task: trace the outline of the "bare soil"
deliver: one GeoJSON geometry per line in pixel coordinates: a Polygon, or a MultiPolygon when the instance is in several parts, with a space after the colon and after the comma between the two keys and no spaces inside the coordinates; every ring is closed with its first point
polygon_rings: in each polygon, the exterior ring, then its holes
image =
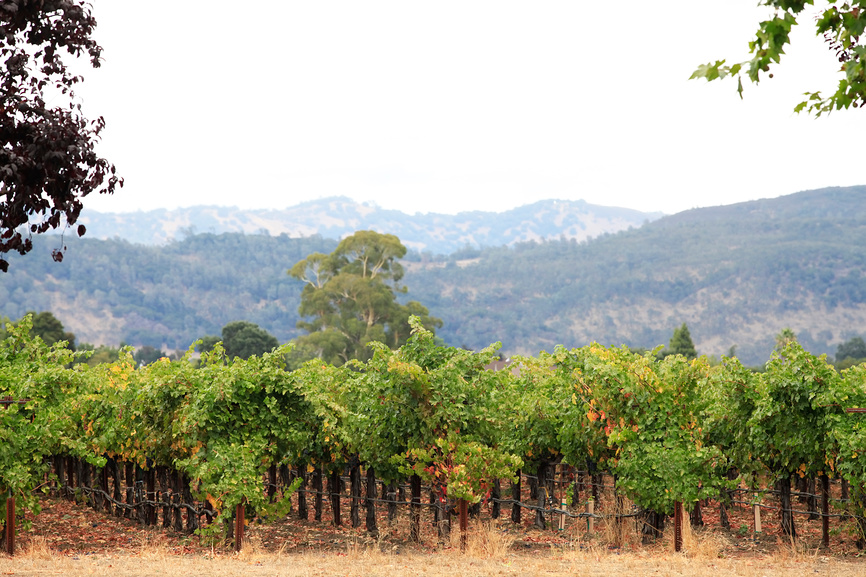
{"type": "MultiPolygon", "coordinates": [[[[732,531],[723,530],[718,523],[718,506],[712,501],[703,511],[705,527],[686,531],[684,553],[673,553],[671,524],[662,539],[642,544],[635,521],[629,520],[619,524],[599,522],[592,538],[586,535],[586,521],[569,519],[565,530],[533,528],[530,511],[524,511],[522,525],[512,524],[506,509],[498,523],[489,521],[489,512],[481,512],[485,521],[472,526],[467,551],[461,554],[456,522],[450,539],[441,543],[426,509],[422,515],[422,544],[409,542],[408,515],[404,507],[392,525],[383,510],[379,516],[380,535],[373,539],[362,528],[334,527],[326,507],[322,522],[299,520],[291,516],[272,524],[248,523],[246,548],[238,554],[224,543],[211,543],[195,535],[142,526],[131,520],[110,516],[80,504],[57,498],[45,498],[41,515],[31,518],[32,528],[19,534],[16,557],[0,556],[0,575],[165,575],[179,572],[185,575],[427,575],[433,577],[448,575],[677,575],[832,575],[836,577],[866,575],[866,563],[849,532],[854,528],[851,520],[832,519],[830,549],[821,547],[821,523],[797,516],[797,528],[801,537],[795,545],[779,535],[777,514],[768,511],[763,517],[763,534],[754,536],[752,510],[735,507],[730,510],[732,531]]],[[[344,520],[349,507],[345,500],[344,520]]]]}

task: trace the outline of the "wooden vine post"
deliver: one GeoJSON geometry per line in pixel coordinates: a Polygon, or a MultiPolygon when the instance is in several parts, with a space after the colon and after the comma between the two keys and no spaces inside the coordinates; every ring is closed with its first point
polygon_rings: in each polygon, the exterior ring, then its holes
{"type": "Polygon", "coordinates": [[[568,506],[566,497],[567,496],[563,495],[560,506],[561,508],[561,512],[559,516],[559,527],[558,527],[560,531],[564,531],[566,523],[566,517],[565,512],[568,506]]]}
{"type": "Polygon", "coordinates": [[[754,513],[754,532],[756,536],[762,532],[761,519],[760,503],[756,503],[753,505],[754,513]]]}
{"type": "Polygon", "coordinates": [[[6,541],[6,551],[9,556],[13,556],[15,547],[15,535],[16,531],[15,522],[15,499],[10,489],[7,497],[6,506],[6,523],[5,527],[6,541]]]}
{"type": "Polygon", "coordinates": [[[595,502],[593,498],[589,498],[586,503],[587,525],[587,537],[591,538],[594,532],[595,519],[594,514],[594,506],[595,502]]]}
{"type": "Polygon", "coordinates": [[[681,502],[677,501],[675,502],[674,521],[674,547],[676,552],[680,552],[682,550],[683,540],[682,532],[683,518],[683,506],[681,502]]]}
{"type": "Polygon", "coordinates": [[[459,511],[460,540],[461,552],[465,552],[467,544],[468,514],[468,505],[466,499],[459,499],[458,503],[459,511]]]}

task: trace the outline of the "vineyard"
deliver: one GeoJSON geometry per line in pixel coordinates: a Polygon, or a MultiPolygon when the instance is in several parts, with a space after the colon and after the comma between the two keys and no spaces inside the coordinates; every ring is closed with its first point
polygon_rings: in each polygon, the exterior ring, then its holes
{"type": "Polygon", "coordinates": [[[0,435],[0,486],[15,508],[3,524],[7,547],[39,511],[41,490],[79,499],[100,511],[221,541],[227,538],[240,548],[245,521],[274,523],[290,513],[321,520],[327,503],[330,523],[360,526],[362,508],[367,532],[378,534],[377,507],[392,519],[402,507],[409,512],[409,540],[422,541],[422,509],[429,512],[438,540],[447,537],[453,515],[464,530],[466,516],[478,516],[482,506],[492,517],[530,518],[540,527],[578,520],[590,531],[596,519],[638,521],[630,525],[650,539],[662,533],[667,515],[681,516],[684,507],[695,523],[710,498],[724,508],[774,504],[781,532],[794,539],[799,529],[792,498],[803,497],[809,514],[829,519],[832,485],[834,517],[845,516],[862,537],[865,475],[863,417],[845,409],[866,407],[866,365],[839,372],[792,341],[774,354],[763,373],[749,371],[733,358],[712,366],[705,358],[664,357],[596,345],[516,359],[512,371],[485,370],[496,355],[496,346],[475,352],[440,345],[416,322],[409,342],[396,351],[372,342],[373,358],[337,367],[312,361],[292,372],[284,368],[288,345],[249,360],[227,359],[220,346],[193,364],[191,350],[184,359],[136,367],[129,352],[115,363],[91,367],[75,361],[75,353],[31,339],[26,318],[0,344],[0,435]]]}

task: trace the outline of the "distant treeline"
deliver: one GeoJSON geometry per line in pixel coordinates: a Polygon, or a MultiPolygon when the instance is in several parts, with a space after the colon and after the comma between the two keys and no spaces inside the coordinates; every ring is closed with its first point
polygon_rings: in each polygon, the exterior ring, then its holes
{"type": "MultiPolygon", "coordinates": [[[[863,332],[866,325],[866,186],[801,193],[775,199],[685,212],[630,230],[581,243],[563,240],[459,251],[447,256],[411,253],[405,259],[408,294],[401,298],[418,300],[445,323],[436,333],[448,344],[476,349],[501,339],[504,353],[532,354],[555,346],[578,347],[592,342],[650,348],[667,343],[674,328],[686,322],[700,354],[722,355],[734,346],[744,365],[763,365],[775,344],[774,335],[790,326],[803,346],[815,353],[834,353],[838,344],[863,332]]],[[[285,274],[292,265],[313,252],[331,253],[338,241],[316,237],[297,239],[281,236],[230,234],[199,234],[161,246],[141,246],[118,240],[66,239],[66,257],[62,263],[52,262],[50,252],[62,242],[57,238],[36,238],[33,254],[13,260],[9,274],[0,275],[0,314],[15,319],[30,311],[52,311],[83,343],[147,345],[183,349],[202,335],[215,334],[233,319],[254,322],[284,342],[300,334],[296,328],[301,283],[285,274]]]]}
{"type": "Polygon", "coordinates": [[[207,334],[218,334],[223,326],[233,320],[247,320],[265,327],[283,343],[297,335],[298,307],[301,284],[287,275],[287,268],[314,251],[330,252],[336,247],[337,241],[315,237],[294,239],[283,236],[228,234],[218,235],[200,234],[161,246],[138,245],[119,240],[68,239],[63,263],[53,263],[50,252],[60,242],[55,238],[34,238],[35,250],[25,258],[16,259],[8,274],[0,275],[0,314],[13,319],[20,318],[27,311],[50,310],[78,335],[80,341],[98,344],[118,344],[121,340],[130,344],[185,349],[195,340],[207,334]],[[115,331],[108,317],[122,319],[123,325],[115,331]]]}

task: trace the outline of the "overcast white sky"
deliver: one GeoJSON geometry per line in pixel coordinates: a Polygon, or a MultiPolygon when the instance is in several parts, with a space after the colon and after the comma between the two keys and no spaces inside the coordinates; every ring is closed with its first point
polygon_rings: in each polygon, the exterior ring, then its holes
{"type": "Polygon", "coordinates": [[[104,212],[146,210],[203,204],[278,209],[314,198],[341,195],[408,212],[457,212],[465,210],[502,210],[544,199],[581,199],[596,204],[666,212],[772,197],[824,186],[866,184],[862,159],[866,111],[842,111],[817,120],[791,113],[803,92],[834,87],[838,67],[807,18],[773,80],[746,87],[744,102],[737,97],[735,82],[688,81],[697,65],[716,59],[742,60],[759,19],[767,14],[754,0],[492,1],[296,1],[152,0],[148,2],[94,0],[98,39],[105,51],[103,68],[85,71],[86,83],[77,92],[90,116],[101,115],[108,121],[100,151],[116,165],[127,185],[112,197],[88,199],[85,205],[104,212]]]}

